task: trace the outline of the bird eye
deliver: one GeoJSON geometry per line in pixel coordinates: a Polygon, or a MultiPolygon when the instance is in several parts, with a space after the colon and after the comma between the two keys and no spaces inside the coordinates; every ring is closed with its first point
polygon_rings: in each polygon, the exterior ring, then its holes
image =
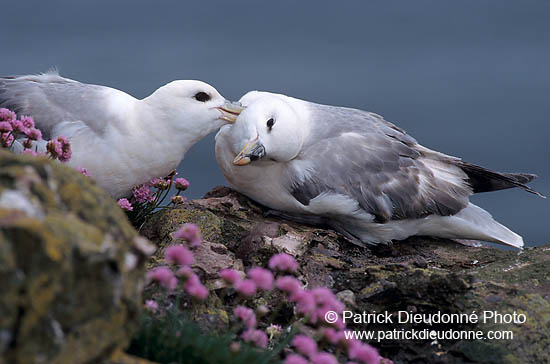
{"type": "Polygon", "coordinates": [[[275,122],[276,121],[272,118],[270,118],[267,122],[267,126],[269,130],[270,132],[272,128],[275,122]]]}
{"type": "Polygon", "coordinates": [[[197,101],[201,102],[205,102],[210,100],[212,98],[207,93],[203,92],[198,92],[198,93],[194,95],[194,97],[197,101]]]}

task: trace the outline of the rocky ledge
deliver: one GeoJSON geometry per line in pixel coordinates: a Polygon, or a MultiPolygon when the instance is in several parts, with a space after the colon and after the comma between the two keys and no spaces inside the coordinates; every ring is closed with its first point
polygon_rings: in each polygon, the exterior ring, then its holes
{"type": "MultiPolygon", "coordinates": [[[[253,265],[264,266],[274,253],[285,252],[294,256],[300,264],[299,279],[308,287],[325,286],[331,288],[353,313],[388,313],[393,323],[380,318],[377,323],[348,325],[354,330],[373,330],[376,338],[382,331],[385,339],[369,341],[386,357],[399,363],[548,363],[550,345],[550,245],[516,251],[504,250],[484,245],[426,238],[412,238],[389,246],[359,247],[352,244],[342,236],[332,231],[264,216],[264,208],[227,188],[218,187],[201,199],[190,201],[177,208],[157,213],[140,232],[160,247],[151,264],[162,264],[163,248],[172,243],[171,234],[186,221],[200,225],[205,241],[196,252],[196,271],[213,291],[205,305],[194,308],[194,315],[205,327],[222,331],[226,328],[230,309],[236,303],[217,276],[219,269],[230,267],[242,271],[253,265]],[[421,332],[459,332],[478,332],[484,339],[473,340],[454,337],[443,339],[399,338],[399,332],[413,332],[421,332]],[[479,320],[468,320],[462,315],[458,322],[447,324],[437,323],[438,315],[465,314],[477,316],[479,320]],[[485,338],[495,333],[509,338],[492,340],[485,338]],[[404,322],[398,323],[399,311],[404,322]],[[411,322],[411,317],[421,317],[415,322],[411,322]]],[[[255,297],[257,305],[276,299],[271,297],[255,297]]]]}

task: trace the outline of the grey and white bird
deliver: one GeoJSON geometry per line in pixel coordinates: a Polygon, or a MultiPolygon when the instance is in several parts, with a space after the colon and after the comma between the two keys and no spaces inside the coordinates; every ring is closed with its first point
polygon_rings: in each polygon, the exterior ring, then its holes
{"type": "Polygon", "coordinates": [[[230,187],[275,211],[277,215],[304,222],[328,224],[355,242],[362,244],[377,244],[419,235],[456,239],[471,239],[493,242],[521,248],[524,240],[520,236],[494,220],[489,213],[468,201],[470,196],[475,193],[518,187],[532,193],[543,196],[524,185],[537,176],[523,173],[499,173],[426,148],[398,127],[374,113],[354,109],[317,104],[278,94],[252,91],[239,100],[246,108],[237,119],[236,124],[223,126],[216,136],[216,154],[218,163],[230,187]]]}
{"type": "Polygon", "coordinates": [[[63,135],[70,139],[72,155],[68,165],[85,168],[96,182],[115,197],[128,196],[133,186],[147,182],[153,178],[165,176],[178,166],[188,149],[201,139],[225,124],[234,122],[241,108],[222,97],[215,88],[203,82],[194,80],[176,80],[161,87],[149,96],[141,100],[119,90],[104,86],[83,83],[62,77],[55,72],[45,74],[10,77],[0,77],[0,107],[8,108],[22,115],[32,116],[45,139],[50,139],[63,135]]]}

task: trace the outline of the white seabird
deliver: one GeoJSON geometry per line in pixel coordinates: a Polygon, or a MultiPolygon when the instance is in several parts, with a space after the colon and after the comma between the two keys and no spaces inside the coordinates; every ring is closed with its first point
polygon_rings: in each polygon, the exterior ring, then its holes
{"type": "Polygon", "coordinates": [[[401,129],[376,114],[360,110],[316,104],[282,95],[256,91],[246,94],[240,101],[246,107],[235,124],[222,127],[216,137],[216,154],[218,163],[230,187],[277,212],[279,216],[304,222],[327,224],[357,243],[374,244],[404,239],[415,234],[455,239],[472,239],[499,243],[519,248],[523,247],[523,238],[494,220],[488,212],[469,202],[469,196],[475,193],[518,187],[541,196],[524,184],[537,176],[531,174],[494,172],[424,147],[401,129]]]}
{"type": "Polygon", "coordinates": [[[188,149],[202,138],[229,122],[234,122],[241,108],[225,100],[215,88],[201,81],[189,80],[178,80],[161,87],[148,97],[139,100],[124,92],[110,87],[88,84],[61,77],[55,71],[46,74],[9,77],[0,77],[0,107],[6,107],[22,115],[32,116],[45,139],[50,139],[63,135],[70,139],[72,155],[68,165],[85,168],[96,182],[115,197],[127,197],[133,186],[147,182],[153,178],[165,176],[178,166],[188,149]]]}

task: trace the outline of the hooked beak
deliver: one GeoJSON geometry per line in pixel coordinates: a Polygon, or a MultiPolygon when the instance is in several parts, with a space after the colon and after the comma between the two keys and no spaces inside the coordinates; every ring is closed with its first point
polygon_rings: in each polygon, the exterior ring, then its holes
{"type": "Polygon", "coordinates": [[[236,157],[234,158],[233,162],[235,165],[242,166],[247,165],[253,161],[260,159],[266,155],[266,151],[264,145],[260,142],[258,137],[249,141],[246,144],[236,157]]]}
{"type": "Polygon", "coordinates": [[[238,102],[231,102],[227,100],[226,101],[223,106],[215,108],[219,111],[220,111],[221,115],[220,115],[219,119],[227,121],[230,123],[235,123],[236,120],[239,115],[244,109],[244,107],[238,102]]]}

